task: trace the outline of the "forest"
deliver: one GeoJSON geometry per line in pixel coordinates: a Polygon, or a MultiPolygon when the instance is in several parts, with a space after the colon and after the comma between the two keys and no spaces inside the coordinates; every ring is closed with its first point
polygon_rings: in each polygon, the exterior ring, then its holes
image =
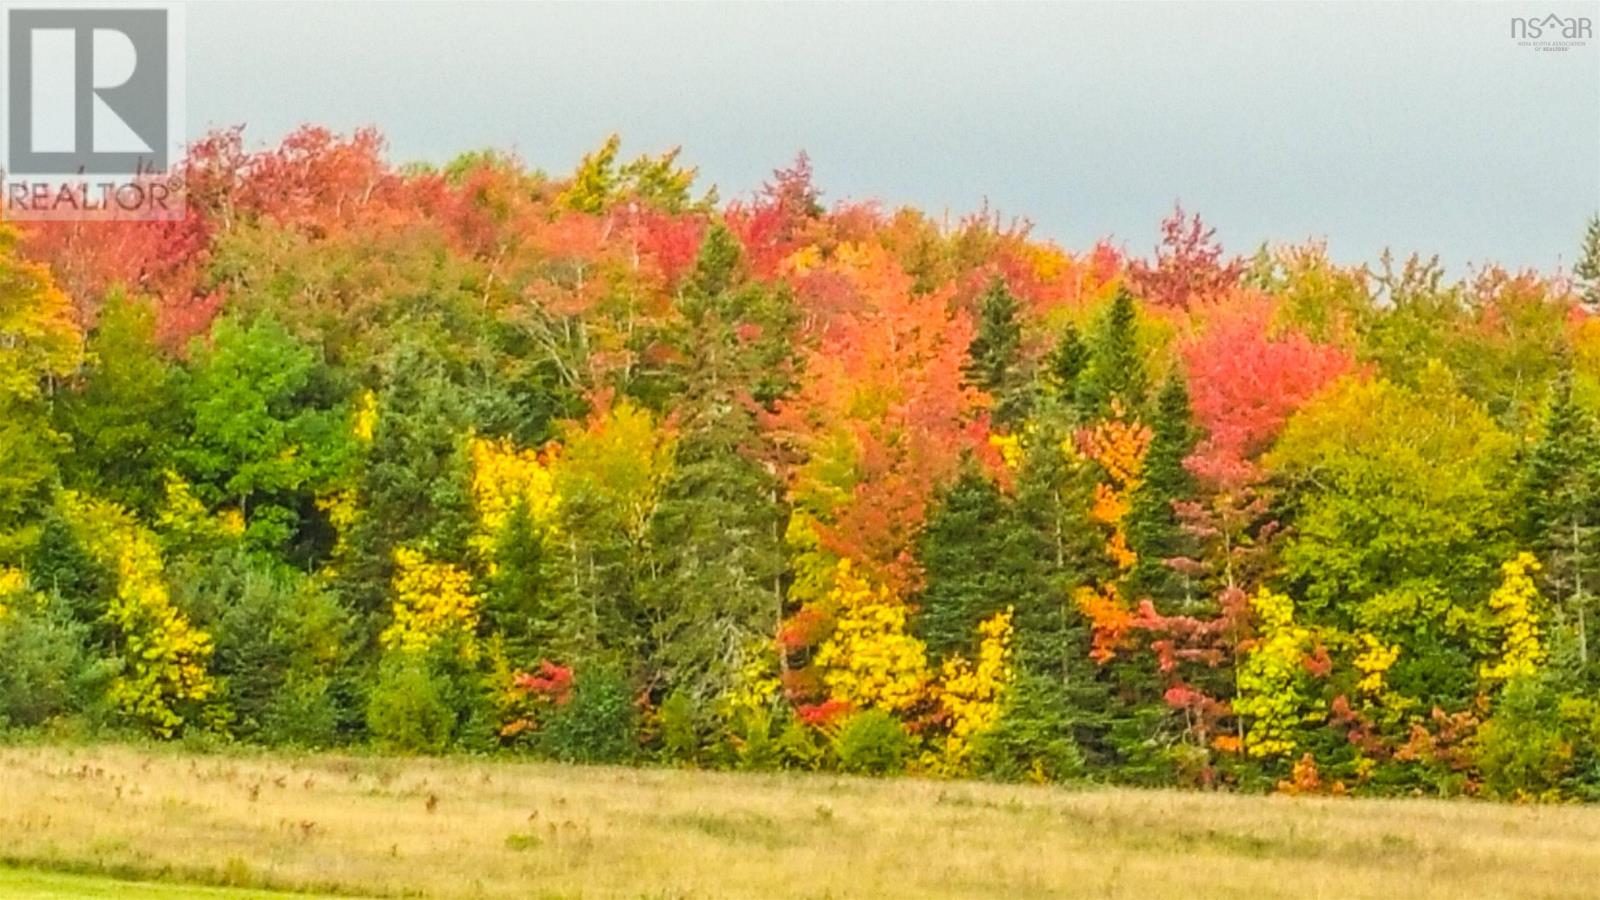
{"type": "Polygon", "coordinates": [[[499,151],[468,152],[442,166],[391,162],[380,134],[306,127],[261,150],[233,128],[193,143],[180,169],[190,210],[180,222],[22,222],[0,226],[0,731],[62,742],[131,739],[415,753],[521,754],[564,761],[1333,794],[1463,796],[1535,801],[1600,799],[1600,642],[1589,635],[1600,574],[1600,219],[1574,225],[1571,271],[1510,271],[1487,264],[1454,276],[1425,255],[1340,265],[1319,242],[1271,244],[1233,256],[1200,217],[1180,209],[1133,242],[1068,250],[987,209],[957,221],[868,201],[826,201],[803,154],[756,191],[725,202],[674,151],[628,158],[612,136],[567,174],[549,175],[499,151]]]}

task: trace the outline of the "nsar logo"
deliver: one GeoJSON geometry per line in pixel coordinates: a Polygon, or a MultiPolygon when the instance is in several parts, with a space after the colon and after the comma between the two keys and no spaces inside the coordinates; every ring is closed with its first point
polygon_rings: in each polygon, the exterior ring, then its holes
{"type": "Polygon", "coordinates": [[[1593,36],[1592,20],[1587,17],[1564,17],[1553,13],[1543,17],[1513,17],[1510,21],[1510,36],[1519,42],[1519,46],[1525,46],[1544,51],[1565,51],[1585,46],[1593,36]]]}

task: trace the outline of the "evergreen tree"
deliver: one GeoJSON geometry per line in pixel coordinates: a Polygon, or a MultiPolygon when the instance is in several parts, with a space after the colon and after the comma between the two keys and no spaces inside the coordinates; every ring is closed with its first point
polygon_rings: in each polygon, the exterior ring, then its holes
{"type": "Polygon", "coordinates": [[[1596,215],[1589,221],[1580,258],[1574,270],[1580,281],[1583,291],[1583,300],[1592,308],[1600,308],[1600,215],[1596,215]]]}
{"type": "Polygon", "coordinates": [[[977,332],[969,347],[969,359],[965,369],[966,379],[972,384],[988,392],[994,400],[993,419],[999,423],[1013,427],[1026,416],[1031,405],[1028,389],[1031,383],[1022,356],[1022,331],[1017,300],[1008,289],[1003,279],[996,277],[990,283],[981,300],[977,332]]]}
{"type": "Polygon", "coordinates": [[[1026,530],[1026,539],[1015,539],[1037,559],[1042,589],[1018,607],[1016,656],[1019,678],[1037,677],[1050,683],[1045,691],[1060,708],[1060,721],[1070,724],[1069,740],[1093,763],[1104,765],[1116,759],[1109,737],[1118,706],[1117,686],[1089,656],[1092,628],[1085,616],[1070,600],[1074,591],[1107,569],[1097,527],[1088,516],[1095,480],[1092,466],[1076,465],[1059,448],[1069,439],[1071,422],[1049,414],[1037,420],[1018,479],[1014,508],[1018,527],[1026,530]]]}
{"type": "Polygon", "coordinates": [[[531,520],[525,504],[512,509],[494,545],[494,570],[487,579],[482,613],[486,631],[502,636],[506,658],[525,665],[547,654],[555,623],[553,601],[561,592],[559,555],[546,548],[544,536],[531,520]]]}
{"type": "Polygon", "coordinates": [[[1545,419],[1543,432],[1526,460],[1523,476],[1524,536],[1543,557],[1545,577],[1555,599],[1574,630],[1580,665],[1586,666],[1589,655],[1587,631],[1591,596],[1600,582],[1600,436],[1591,417],[1575,401],[1571,368],[1566,368],[1559,374],[1545,419]]]}
{"type": "Polygon", "coordinates": [[[1070,401],[1074,398],[1078,379],[1088,365],[1090,351],[1075,324],[1068,322],[1045,361],[1046,385],[1053,395],[1070,401]]]}
{"type": "Polygon", "coordinates": [[[1144,462],[1143,477],[1132,498],[1127,527],[1130,548],[1139,556],[1128,583],[1134,595],[1150,595],[1165,613],[1186,607],[1193,594],[1189,580],[1165,562],[1190,553],[1189,541],[1174,512],[1173,502],[1189,498],[1195,490],[1195,479],[1183,464],[1197,443],[1186,386],[1180,376],[1172,375],[1165,381],[1158,396],[1152,427],[1152,440],[1144,462]]]}
{"type": "Polygon", "coordinates": [[[176,601],[212,634],[214,651],[210,669],[218,678],[232,733],[244,739],[280,738],[285,730],[322,742],[332,738],[334,712],[328,677],[345,656],[347,620],[341,609],[306,576],[275,564],[265,564],[237,550],[220,552],[205,560],[186,560],[175,567],[176,601]]]}
{"type": "Polygon", "coordinates": [[[463,558],[472,526],[467,469],[462,437],[468,426],[465,400],[441,359],[424,344],[409,341],[399,346],[382,363],[376,421],[371,441],[353,478],[359,509],[347,537],[343,558],[335,561],[346,604],[369,619],[373,639],[387,614],[394,549],[422,542],[446,558],[463,558]]]}
{"type": "Polygon", "coordinates": [[[781,619],[785,562],[782,536],[785,522],[779,483],[759,465],[740,453],[738,427],[724,421],[681,438],[673,471],[651,523],[652,577],[643,589],[643,604],[651,619],[647,662],[663,688],[677,689],[705,704],[731,689],[745,655],[772,638],[781,619]]]}
{"type": "Polygon", "coordinates": [[[686,297],[708,302],[720,296],[733,287],[742,263],[742,253],[738,240],[722,222],[715,222],[707,231],[697,252],[694,269],[685,286],[686,297]]]}
{"type": "Polygon", "coordinates": [[[83,545],[69,523],[57,509],[51,509],[45,516],[40,526],[37,539],[26,558],[26,565],[34,585],[75,621],[93,628],[91,636],[96,648],[109,653],[113,645],[114,632],[104,616],[115,590],[116,575],[95,559],[83,545]]]}
{"type": "Polygon", "coordinates": [[[744,656],[774,635],[782,615],[785,562],[782,539],[786,516],[776,475],[755,459],[762,439],[755,415],[763,400],[782,392],[794,313],[785,295],[743,282],[743,260],[738,242],[720,222],[708,231],[679,301],[686,325],[679,349],[683,361],[678,370],[680,429],[673,468],[651,522],[651,577],[643,589],[642,603],[650,622],[646,657],[656,687],[705,704],[731,688],[744,656]]]}
{"type": "Polygon", "coordinates": [[[1147,389],[1147,378],[1137,340],[1138,316],[1133,296],[1123,287],[1118,292],[1098,323],[1092,336],[1088,361],[1077,381],[1076,404],[1084,419],[1099,419],[1110,412],[1115,400],[1124,410],[1133,411],[1142,406],[1147,389]]]}
{"type": "Polygon", "coordinates": [[[943,496],[920,537],[919,557],[924,569],[924,586],[920,600],[919,633],[932,653],[969,652],[980,622],[1009,606],[1015,606],[1019,620],[1035,625],[1042,614],[1048,617],[1058,603],[1045,578],[1043,562],[1047,555],[1037,533],[1027,528],[994,483],[970,466],[943,496]]]}

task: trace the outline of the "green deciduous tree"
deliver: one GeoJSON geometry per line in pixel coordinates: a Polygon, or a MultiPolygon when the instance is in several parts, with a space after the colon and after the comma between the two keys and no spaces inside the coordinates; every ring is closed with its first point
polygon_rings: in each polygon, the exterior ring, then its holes
{"type": "Polygon", "coordinates": [[[314,349],[298,341],[278,322],[267,317],[248,324],[225,319],[217,324],[210,342],[194,349],[193,375],[186,389],[190,435],[176,455],[203,500],[215,506],[231,505],[245,518],[247,542],[259,549],[281,550],[299,535],[302,519],[313,506],[315,494],[343,469],[351,450],[347,410],[330,375],[314,349]]]}
{"type": "Polygon", "coordinates": [[[154,515],[164,496],[165,472],[171,465],[175,445],[183,432],[183,410],[180,373],[164,356],[156,336],[156,311],[152,302],[117,293],[108,299],[88,343],[89,364],[80,389],[61,393],[55,408],[61,431],[69,437],[72,452],[63,458],[63,478],[70,486],[95,492],[148,517],[154,515]]]}
{"type": "Polygon", "coordinates": [[[1269,467],[1296,487],[1291,522],[1295,535],[1283,555],[1288,575],[1302,596],[1308,616],[1349,629],[1369,632],[1406,648],[1389,674],[1389,684],[1404,695],[1441,704],[1461,704],[1475,686],[1474,657],[1482,648],[1482,610],[1500,563],[1510,556],[1509,483],[1512,442],[1481,406],[1459,394],[1449,373],[1436,363],[1424,372],[1419,389],[1408,389],[1382,379],[1349,379],[1303,408],[1291,421],[1268,458],[1269,467]]]}

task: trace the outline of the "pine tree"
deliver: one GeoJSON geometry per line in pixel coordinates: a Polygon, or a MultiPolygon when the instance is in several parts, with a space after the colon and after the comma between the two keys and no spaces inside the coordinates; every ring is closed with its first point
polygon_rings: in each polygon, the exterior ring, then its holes
{"type": "Polygon", "coordinates": [[[1190,553],[1188,537],[1175,514],[1173,503],[1190,498],[1195,490],[1195,479],[1183,464],[1198,440],[1191,416],[1188,393],[1182,378],[1174,374],[1166,380],[1159,394],[1152,426],[1153,437],[1145,459],[1142,481],[1134,493],[1126,528],[1131,549],[1139,556],[1128,585],[1135,596],[1148,595],[1157,601],[1157,607],[1166,612],[1184,608],[1193,597],[1189,580],[1165,562],[1190,553]]]}
{"type": "Polygon", "coordinates": [[[1077,383],[1076,403],[1084,419],[1096,419],[1108,415],[1114,400],[1129,411],[1143,404],[1147,388],[1146,376],[1137,341],[1137,312],[1133,296],[1125,289],[1120,289],[1097,325],[1091,339],[1088,363],[1077,383]]]}
{"type": "Polygon", "coordinates": [[[1589,222],[1580,259],[1576,265],[1574,270],[1582,286],[1584,302],[1593,308],[1600,308],[1600,215],[1596,215],[1589,222]]]}
{"type": "Polygon", "coordinates": [[[1022,330],[1018,315],[1019,305],[1001,277],[992,280],[981,301],[977,333],[969,346],[969,358],[964,373],[970,383],[988,392],[995,401],[993,417],[996,422],[1013,426],[1025,417],[1031,405],[1028,390],[1030,381],[1022,357],[1022,330]]]}
{"type": "Polygon", "coordinates": [[[1586,666],[1589,654],[1587,632],[1588,609],[1595,586],[1600,580],[1600,436],[1592,419],[1575,401],[1571,369],[1566,367],[1558,377],[1545,420],[1544,431],[1526,461],[1522,485],[1525,514],[1525,536],[1543,557],[1545,578],[1554,597],[1574,628],[1580,664],[1586,666]]]}

